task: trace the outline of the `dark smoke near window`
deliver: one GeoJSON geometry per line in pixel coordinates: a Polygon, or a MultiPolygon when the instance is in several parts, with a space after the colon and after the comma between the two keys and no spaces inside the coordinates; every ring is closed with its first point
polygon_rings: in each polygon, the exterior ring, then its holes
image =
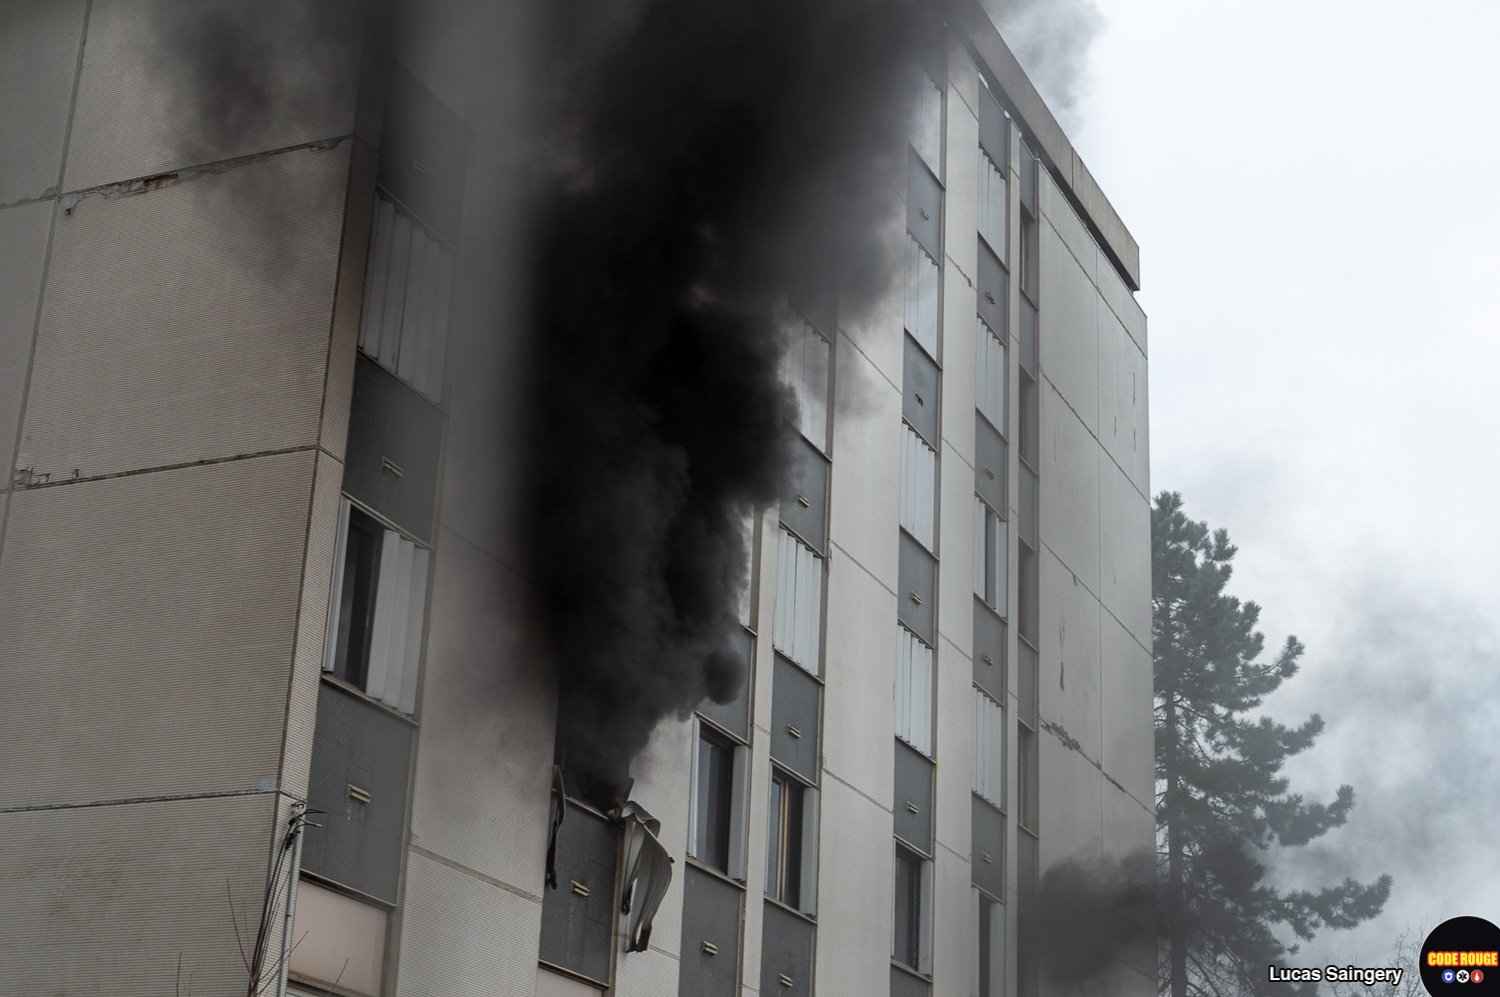
{"type": "Polygon", "coordinates": [[[1154,980],[1156,971],[1155,856],[1152,851],[1141,851],[1122,857],[1064,861],[1051,866],[1037,884],[1037,921],[1031,930],[1040,969],[1054,982],[1070,989],[1098,981],[1108,982],[1113,974],[1134,970],[1154,980]]]}
{"type": "Polygon", "coordinates": [[[661,719],[734,694],[745,669],[731,645],[748,556],[742,531],[744,514],[778,497],[790,399],[777,374],[781,344],[771,321],[774,301],[839,288],[847,308],[883,293],[895,266],[886,229],[898,211],[888,177],[900,177],[913,78],[909,74],[920,21],[917,5],[889,0],[769,0],[663,0],[635,5],[579,0],[559,5],[549,41],[562,82],[542,115],[548,128],[546,197],[537,216],[533,314],[530,562],[548,618],[560,684],[559,745],[566,767],[585,797],[606,805],[628,781],[628,767],[661,719]]]}
{"type": "MultiPolygon", "coordinates": [[[[529,315],[492,331],[528,342],[524,371],[527,450],[516,475],[526,483],[526,568],[551,637],[550,658],[559,685],[559,740],[570,776],[595,803],[610,805],[659,720],[733,694],[745,667],[730,647],[748,556],[741,530],[745,513],[778,499],[791,401],[777,374],[782,345],[771,319],[775,303],[838,294],[845,324],[886,291],[898,261],[906,131],[915,92],[915,54],[935,38],[936,0],[558,0],[527,9],[529,72],[482,64],[465,71],[471,92],[494,89],[494,120],[475,121],[476,129],[503,122],[514,159],[532,164],[519,212],[492,223],[479,208],[465,220],[465,247],[517,242],[529,263],[529,315]],[[527,126],[515,127],[504,108],[531,107],[527,126]],[[522,230],[521,238],[470,230],[492,224],[522,230]]],[[[244,152],[288,118],[317,117],[316,69],[358,57],[365,28],[349,0],[302,7],[293,0],[271,0],[274,15],[226,0],[213,0],[157,38],[158,72],[196,80],[174,120],[188,161],[244,152]],[[302,19],[285,31],[281,14],[302,19]]],[[[418,33],[426,7],[396,3],[396,31],[418,33]]],[[[469,178],[471,204],[499,201],[476,169],[469,178]]],[[[490,178],[498,187],[518,182],[503,170],[490,178]]],[[[471,111],[485,119],[485,103],[476,96],[471,111]]]]}

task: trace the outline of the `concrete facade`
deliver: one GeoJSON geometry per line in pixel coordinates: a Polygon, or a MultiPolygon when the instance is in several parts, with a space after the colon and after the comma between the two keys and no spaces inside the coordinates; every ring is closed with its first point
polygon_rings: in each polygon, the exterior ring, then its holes
{"type": "MultiPolygon", "coordinates": [[[[354,849],[380,821],[394,821],[401,848],[357,868],[396,877],[393,895],[307,867],[291,925],[290,992],[351,995],[686,996],[689,968],[729,982],[712,993],[1019,995],[1071,993],[1031,960],[1038,883],[1052,867],[1125,857],[1153,847],[1146,319],[1135,303],[1140,252],[976,2],[948,6],[948,47],[930,66],[941,143],[909,164],[939,187],[937,338],[929,350],[904,329],[904,282],[819,331],[832,346],[827,543],[815,552],[822,580],[811,773],[789,771],[779,667],[797,669],[774,647],[783,516],[771,506],[753,521],[746,729],[739,733],[715,711],[662,723],[636,765],[632,796],[650,808],[675,867],[645,952],[625,952],[626,918],[613,903],[604,976],[545,961],[556,692],[521,555],[517,492],[519,334],[500,336],[520,292],[495,277],[523,247],[484,237],[521,208],[492,178],[514,168],[507,116],[456,66],[495,62],[491,85],[519,91],[523,13],[474,0],[442,0],[414,30],[396,30],[392,72],[448,130],[379,123],[387,90],[363,42],[294,63],[270,124],[224,138],[196,132],[193,84],[159,54],[185,9],[171,4],[23,2],[0,21],[0,78],[21,115],[0,121],[0,432],[14,469],[0,507],[0,702],[6,703],[0,793],[0,994],[236,992],[247,984],[239,953],[267,915],[268,991],[279,978],[289,867],[275,864],[296,806],[341,750],[319,692],[379,711],[410,743],[407,790],[375,797],[350,774],[346,795],[302,831],[354,849]],[[400,488],[430,488],[431,520],[416,522],[358,491],[356,365],[374,362],[368,324],[386,201],[453,271],[451,297],[421,287],[445,314],[439,371],[419,393],[407,374],[389,371],[441,427],[434,480],[394,471],[400,488]],[[397,542],[431,552],[402,588],[415,610],[405,625],[416,705],[404,710],[332,666],[349,505],[397,542]],[[939,370],[929,553],[935,557],[925,693],[897,660],[912,606],[901,450],[910,432],[913,349],[939,370]],[[999,799],[977,797],[984,543],[975,526],[978,488],[999,488],[998,653],[999,799]],[[689,854],[703,791],[695,775],[704,735],[738,752],[730,869],[689,854]],[[773,786],[788,779],[805,796],[802,898],[782,903],[768,879],[773,786]],[[975,314],[991,315],[1003,356],[1003,413],[983,422],[975,314]],[[1003,161],[1003,247],[981,237],[983,148],[1003,161]],[[918,867],[911,958],[899,957],[896,856],[918,867]],[[995,902],[997,986],[978,984],[976,910],[995,902]],[[459,188],[425,195],[381,158],[396,147],[459,188]],[[706,914],[731,897],[732,927],[712,939],[706,914]],[[917,693],[928,730],[901,730],[917,693]],[[914,757],[931,782],[918,788],[898,763],[914,757]],[[449,195],[460,207],[458,229],[439,218],[449,195]],[[719,892],[689,894],[688,868],[719,892]],[[976,812],[1004,830],[976,834],[976,812]]],[[[271,44],[305,54],[308,34],[370,38],[380,18],[357,3],[264,17],[271,44]]],[[[1089,991],[1145,995],[1155,992],[1154,953],[1129,951],[1089,991]]],[[[896,260],[910,239],[904,181],[890,183],[886,235],[896,260]]]]}

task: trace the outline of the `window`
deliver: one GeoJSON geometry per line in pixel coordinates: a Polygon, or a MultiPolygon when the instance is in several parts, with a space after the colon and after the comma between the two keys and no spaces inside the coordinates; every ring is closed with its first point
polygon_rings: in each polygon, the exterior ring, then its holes
{"type": "Polygon", "coordinates": [[[796,426],[804,437],[826,454],[829,449],[829,403],[832,345],[814,326],[799,315],[793,314],[790,323],[788,351],[785,358],[783,378],[795,395],[798,407],[796,426]]]}
{"type": "Polygon", "coordinates": [[[933,79],[924,73],[920,80],[911,141],[913,147],[935,174],[941,174],[940,160],[942,141],[942,89],[933,79]]]}
{"type": "Polygon", "coordinates": [[[979,153],[980,163],[979,192],[979,234],[1002,262],[1006,261],[1008,192],[1004,174],[982,148],[979,153]]]}
{"type": "Polygon", "coordinates": [[[929,903],[930,860],[896,842],[894,849],[893,874],[893,931],[892,960],[917,972],[927,974],[931,972],[929,945],[929,903]]]}
{"type": "Polygon", "coordinates": [[[323,669],[403,713],[415,713],[418,671],[424,627],[429,551],[377,521],[344,499],[335,562],[342,567],[333,587],[323,669]]]}
{"type": "Polygon", "coordinates": [[[743,803],[748,751],[699,720],[698,725],[699,735],[695,746],[694,777],[691,802],[692,820],[691,856],[700,862],[734,878],[743,878],[743,803]]]}
{"type": "Polygon", "coordinates": [[[383,195],[377,197],[359,336],[359,349],[431,400],[440,399],[448,321],[454,274],[454,254],[383,195]]]}
{"type": "Polygon", "coordinates": [[[939,285],[940,277],[938,264],[916,240],[909,235],[906,250],[905,321],[905,328],[925,351],[935,359],[938,354],[939,302],[939,285]]]}
{"type": "Polygon", "coordinates": [[[770,786],[766,875],[766,896],[810,915],[815,912],[817,791],[778,768],[773,767],[770,786]]]}
{"type": "Polygon", "coordinates": [[[901,475],[900,525],[929,551],[935,551],[935,530],[937,478],[937,453],[908,425],[903,436],[901,475]]]}
{"type": "Polygon", "coordinates": [[[975,564],[974,593],[988,606],[1004,616],[1007,608],[1007,552],[1008,534],[1006,522],[980,498],[976,495],[974,520],[975,564]]]}
{"type": "Polygon", "coordinates": [[[1018,544],[1018,634],[1035,644],[1037,637],[1039,596],[1038,561],[1035,550],[1031,544],[1022,539],[1018,544]]]}
{"type": "Polygon", "coordinates": [[[896,736],[927,756],[932,756],[933,710],[933,651],[906,628],[898,625],[898,660],[895,701],[896,711],[896,736]]]}
{"type": "Polygon", "coordinates": [[[1039,453],[1039,402],[1037,380],[1023,367],[1020,372],[1020,394],[1019,401],[1020,457],[1033,469],[1037,469],[1039,453]]]}
{"type": "Polygon", "coordinates": [[[822,560],[783,527],[779,537],[778,580],[773,639],[773,646],[790,660],[816,675],[820,669],[821,618],[823,578],[822,560]]]}
{"type": "Polygon", "coordinates": [[[974,937],[972,950],[971,997],[1003,997],[1005,980],[1005,905],[975,888],[972,892],[972,918],[974,937]]]}
{"type": "Polygon", "coordinates": [[[977,319],[975,375],[976,389],[976,407],[992,426],[1003,433],[1006,423],[1006,348],[998,335],[981,319],[977,319]]]}
{"type": "Polygon", "coordinates": [[[1038,828],[1037,821],[1038,798],[1037,737],[1036,732],[1023,723],[1018,725],[1018,818],[1020,825],[1035,832],[1038,828]]]}
{"type": "Polygon", "coordinates": [[[1005,804],[1005,760],[1004,755],[1005,733],[1004,712],[1002,706],[976,687],[973,691],[974,707],[974,733],[973,792],[1003,811],[1005,804]]]}
{"type": "Polygon", "coordinates": [[[1023,206],[1021,214],[1019,275],[1021,289],[1034,301],[1037,296],[1038,252],[1038,225],[1034,214],[1023,206]]]}

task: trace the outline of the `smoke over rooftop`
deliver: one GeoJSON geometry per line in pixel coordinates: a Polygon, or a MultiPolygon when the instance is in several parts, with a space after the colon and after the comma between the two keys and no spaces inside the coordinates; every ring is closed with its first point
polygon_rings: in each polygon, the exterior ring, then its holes
{"type": "Polygon", "coordinates": [[[790,399],[777,374],[782,345],[771,319],[777,299],[842,290],[846,301],[868,301],[885,288],[895,261],[879,232],[891,211],[889,176],[899,176],[912,88],[906,70],[920,21],[918,5],[902,0],[835,0],[810,6],[794,0],[749,4],[725,0],[656,0],[625,8],[598,0],[558,4],[548,39],[563,81],[548,102],[543,206],[537,215],[534,313],[531,562],[548,615],[560,681],[559,737],[567,767],[587,793],[606,801],[661,718],[734,695],[745,669],[730,645],[747,565],[743,517],[778,496],[790,399]]]}
{"type": "Polygon", "coordinates": [[[1006,42],[1051,109],[1067,129],[1076,125],[1076,111],[1090,47],[1104,26],[1103,18],[1093,0],[982,0],[984,7],[999,28],[1006,42]]]}

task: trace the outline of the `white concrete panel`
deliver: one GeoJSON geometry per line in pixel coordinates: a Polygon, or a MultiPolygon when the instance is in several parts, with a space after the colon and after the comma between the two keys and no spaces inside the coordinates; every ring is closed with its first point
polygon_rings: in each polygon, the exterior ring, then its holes
{"type": "Polygon", "coordinates": [[[0,434],[1,446],[8,452],[14,438],[20,417],[38,304],[42,269],[46,256],[48,230],[55,205],[51,202],[40,202],[0,211],[0,434]]]}
{"type": "Polygon", "coordinates": [[[105,800],[208,791],[244,790],[275,782],[279,772],[314,465],[313,453],[303,452],[21,491],[13,495],[0,578],[0,632],[5,635],[4,661],[26,666],[0,668],[0,698],[8,717],[0,727],[0,765],[27,778],[0,780],[0,806],[105,800]]]}
{"type": "Polygon", "coordinates": [[[514,887],[526,895],[540,896],[543,885],[554,734],[555,682],[544,670],[540,639],[527,608],[527,589],[518,578],[489,555],[444,529],[438,539],[429,620],[429,639],[422,684],[421,723],[412,806],[412,843],[514,887]]]}
{"type": "Polygon", "coordinates": [[[541,900],[523,897],[413,851],[408,857],[402,921],[398,975],[394,992],[400,997],[467,997],[479,993],[501,997],[537,997],[537,961],[541,916],[541,900]]]}
{"type": "MultiPolygon", "coordinates": [[[[976,548],[974,540],[975,512],[974,469],[968,463],[950,452],[941,463],[939,496],[940,510],[939,536],[941,557],[938,564],[938,596],[937,619],[939,634],[963,648],[972,646],[973,605],[972,594],[974,589],[976,548]]],[[[968,421],[972,438],[973,416],[968,421]]]]}
{"type": "MultiPolygon", "coordinates": [[[[958,296],[963,304],[973,306],[973,282],[976,278],[978,242],[977,238],[979,159],[979,127],[974,104],[953,100],[951,90],[946,124],[947,166],[944,211],[946,237],[944,251],[950,262],[963,273],[947,283],[944,292],[958,296]]],[[[954,337],[949,335],[945,344],[944,363],[948,366],[953,361],[946,350],[954,337]]],[[[950,320],[945,327],[950,331],[967,326],[957,326],[950,320]]]]}
{"type": "Polygon", "coordinates": [[[1100,262],[1095,278],[1103,301],[1116,318],[1127,326],[1134,343],[1144,356],[1147,351],[1145,316],[1118,272],[1101,251],[1100,262]]]}
{"type": "Polygon", "coordinates": [[[1040,505],[1038,530],[1041,543],[1052,550],[1090,591],[1098,591],[1100,552],[1098,444],[1061,397],[1044,383],[1039,388],[1040,427],[1039,468],[1040,505]]]}
{"type": "MultiPolygon", "coordinates": [[[[831,560],[828,611],[828,640],[826,653],[823,764],[826,770],[875,800],[889,800],[893,782],[892,754],[895,725],[894,689],[897,647],[896,600],[894,594],[873,579],[848,558],[836,556],[831,560]]],[[[894,550],[894,526],[888,532],[894,550]]],[[[825,826],[829,818],[825,809],[825,826]]]]}
{"type": "Polygon", "coordinates": [[[1107,454],[1099,453],[1100,509],[1100,599],[1108,611],[1117,617],[1145,648],[1151,645],[1151,564],[1150,507],[1145,496],[1136,489],[1107,454]]]}
{"type": "MultiPolygon", "coordinates": [[[[836,371],[836,391],[841,400],[856,396],[863,400],[855,409],[841,401],[835,415],[831,489],[830,540],[844,555],[851,557],[893,591],[897,587],[900,478],[900,451],[904,428],[901,415],[901,359],[897,355],[895,384],[887,382],[864,355],[841,342],[836,371]]],[[[899,348],[901,335],[899,322],[889,334],[899,348]]]]}
{"type": "Polygon", "coordinates": [[[57,185],[85,16],[84,0],[9,0],[0,10],[0,205],[38,196],[57,185]]]}
{"type": "Polygon", "coordinates": [[[1101,762],[1106,773],[1144,806],[1152,806],[1154,799],[1153,657],[1113,617],[1106,613],[1101,616],[1101,692],[1103,703],[1103,742],[1101,762]]]}
{"type": "Polygon", "coordinates": [[[1039,805],[1039,876],[1061,861],[1073,860],[1088,863],[1097,861],[1102,853],[1102,775],[1092,762],[1051,732],[1042,729],[1039,733],[1039,760],[1040,782],[1039,805]]]}
{"type": "Polygon", "coordinates": [[[1043,551],[1039,566],[1041,595],[1039,628],[1040,658],[1038,681],[1039,713],[1043,728],[1053,728],[1056,736],[1072,740],[1084,756],[1097,764],[1101,754],[1102,740],[1100,668],[1100,603],[1051,552],[1043,551]]]}
{"type": "Polygon", "coordinates": [[[1098,423],[1097,340],[1096,290],[1087,273],[1054,229],[1044,222],[1040,224],[1039,351],[1040,365],[1045,378],[1053,384],[1091,431],[1096,431],[1098,423]]]}
{"type": "MultiPolygon", "coordinates": [[[[1156,824],[1153,811],[1106,781],[1103,786],[1103,854],[1107,862],[1125,861],[1130,867],[1139,869],[1141,875],[1150,876],[1155,867],[1154,859],[1156,824]]],[[[1134,946],[1121,951],[1119,961],[1124,967],[1153,978],[1157,968],[1153,933],[1149,931],[1138,933],[1134,946]]],[[[1132,986],[1106,991],[1110,993],[1139,993],[1128,974],[1126,978],[1132,986]]]]}
{"type": "MultiPolygon", "coordinates": [[[[1040,175],[1039,184],[1040,212],[1043,219],[1050,223],[1092,283],[1098,283],[1099,255],[1097,245],[1082,220],[1058,187],[1050,174],[1043,170],[1040,175]]],[[[1051,299],[1043,298],[1043,305],[1049,304],[1051,299]]]]}
{"type": "Polygon", "coordinates": [[[888,281],[883,289],[870,287],[857,297],[847,293],[841,297],[838,320],[840,331],[846,339],[835,344],[836,363],[842,368],[851,346],[868,360],[880,374],[879,380],[864,377],[844,383],[841,376],[835,387],[835,461],[839,458],[837,428],[839,419],[848,414],[868,413],[872,407],[878,410],[883,407],[883,399],[876,401],[869,396],[871,388],[878,394],[888,385],[894,385],[899,394],[903,371],[905,288],[901,269],[906,246],[904,160],[899,187],[883,182],[879,189],[888,195],[879,202],[885,216],[872,232],[885,256],[888,281]]]}
{"type": "Polygon", "coordinates": [[[0,840],[5,841],[5,861],[0,862],[0,961],[4,968],[0,991],[8,995],[53,994],[107,994],[120,997],[154,997],[173,992],[180,966],[181,994],[245,994],[248,981],[236,935],[236,922],[245,948],[250,947],[263,901],[268,859],[276,833],[272,794],[0,814],[0,840]]]}
{"type": "MultiPolygon", "coordinates": [[[[970,997],[970,955],[973,937],[969,862],[945,849],[939,849],[935,857],[935,888],[933,902],[933,997],[970,997]]],[[[961,854],[967,854],[969,825],[964,822],[965,848],[961,854]]]]}
{"type": "MultiPolygon", "coordinates": [[[[826,987],[843,994],[887,993],[892,931],[892,824],[889,812],[835,780],[825,778],[822,799],[822,834],[819,863],[820,909],[814,971],[821,993],[826,987]]],[[[890,737],[882,758],[890,769],[890,737]]]]}
{"type": "MultiPolygon", "coordinates": [[[[651,947],[647,952],[621,953],[617,962],[614,997],[669,997],[678,991],[679,964],[677,958],[657,951],[657,933],[653,929],[651,947]]],[[[673,926],[676,936],[673,949],[680,943],[680,901],[678,923],[673,926]]],[[[621,936],[617,941],[623,949],[624,942],[621,936]]]]}
{"type": "Polygon", "coordinates": [[[538,967],[536,997],[598,997],[599,989],[542,967],[538,967]]]}
{"type": "Polygon", "coordinates": [[[293,0],[266,0],[249,10],[229,0],[184,5],[167,0],[99,0],[92,5],[64,187],[75,190],[351,133],[365,6],[351,0],[309,5],[293,0]],[[262,92],[247,89],[238,74],[269,83],[262,92]],[[232,56],[246,61],[238,69],[232,56]]]}
{"type": "Polygon", "coordinates": [[[304,878],[298,885],[293,926],[293,948],[289,966],[292,977],[332,987],[336,983],[345,990],[366,994],[380,994],[388,915],[386,909],[359,901],[304,878]]]}
{"type": "Polygon", "coordinates": [[[956,454],[972,467],[975,451],[973,414],[976,401],[974,370],[976,345],[976,292],[973,285],[950,266],[945,272],[944,321],[944,368],[941,391],[942,416],[940,429],[945,455],[956,454]]]}
{"type": "Polygon", "coordinates": [[[56,480],[275,450],[317,442],[349,161],[348,145],[334,150],[297,152],[133,196],[84,198],[58,221],[19,462],[56,480]],[[246,203],[265,210],[254,227],[236,216],[246,203]]]}
{"type": "MultiPolygon", "coordinates": [[[[951,640],[940,641],[937,683],[939,725],[937,729],[935,824],[937,842],[961,855],[967,855],[971,846],[973,767],[973,697],[972,670],[968,654],[960,652],[951,640]]],[[[968,647],[972,642],[972,636],[961,646],[968,647]]]]}
{"type": "Polygon", "coordinates": [[[1121,466],[1141,495],[1149,495],[1148,387],[1146,358],[1102,299],[1098,304],[1099,352],[1099,438],[1106,451],[1121,466]]]}

